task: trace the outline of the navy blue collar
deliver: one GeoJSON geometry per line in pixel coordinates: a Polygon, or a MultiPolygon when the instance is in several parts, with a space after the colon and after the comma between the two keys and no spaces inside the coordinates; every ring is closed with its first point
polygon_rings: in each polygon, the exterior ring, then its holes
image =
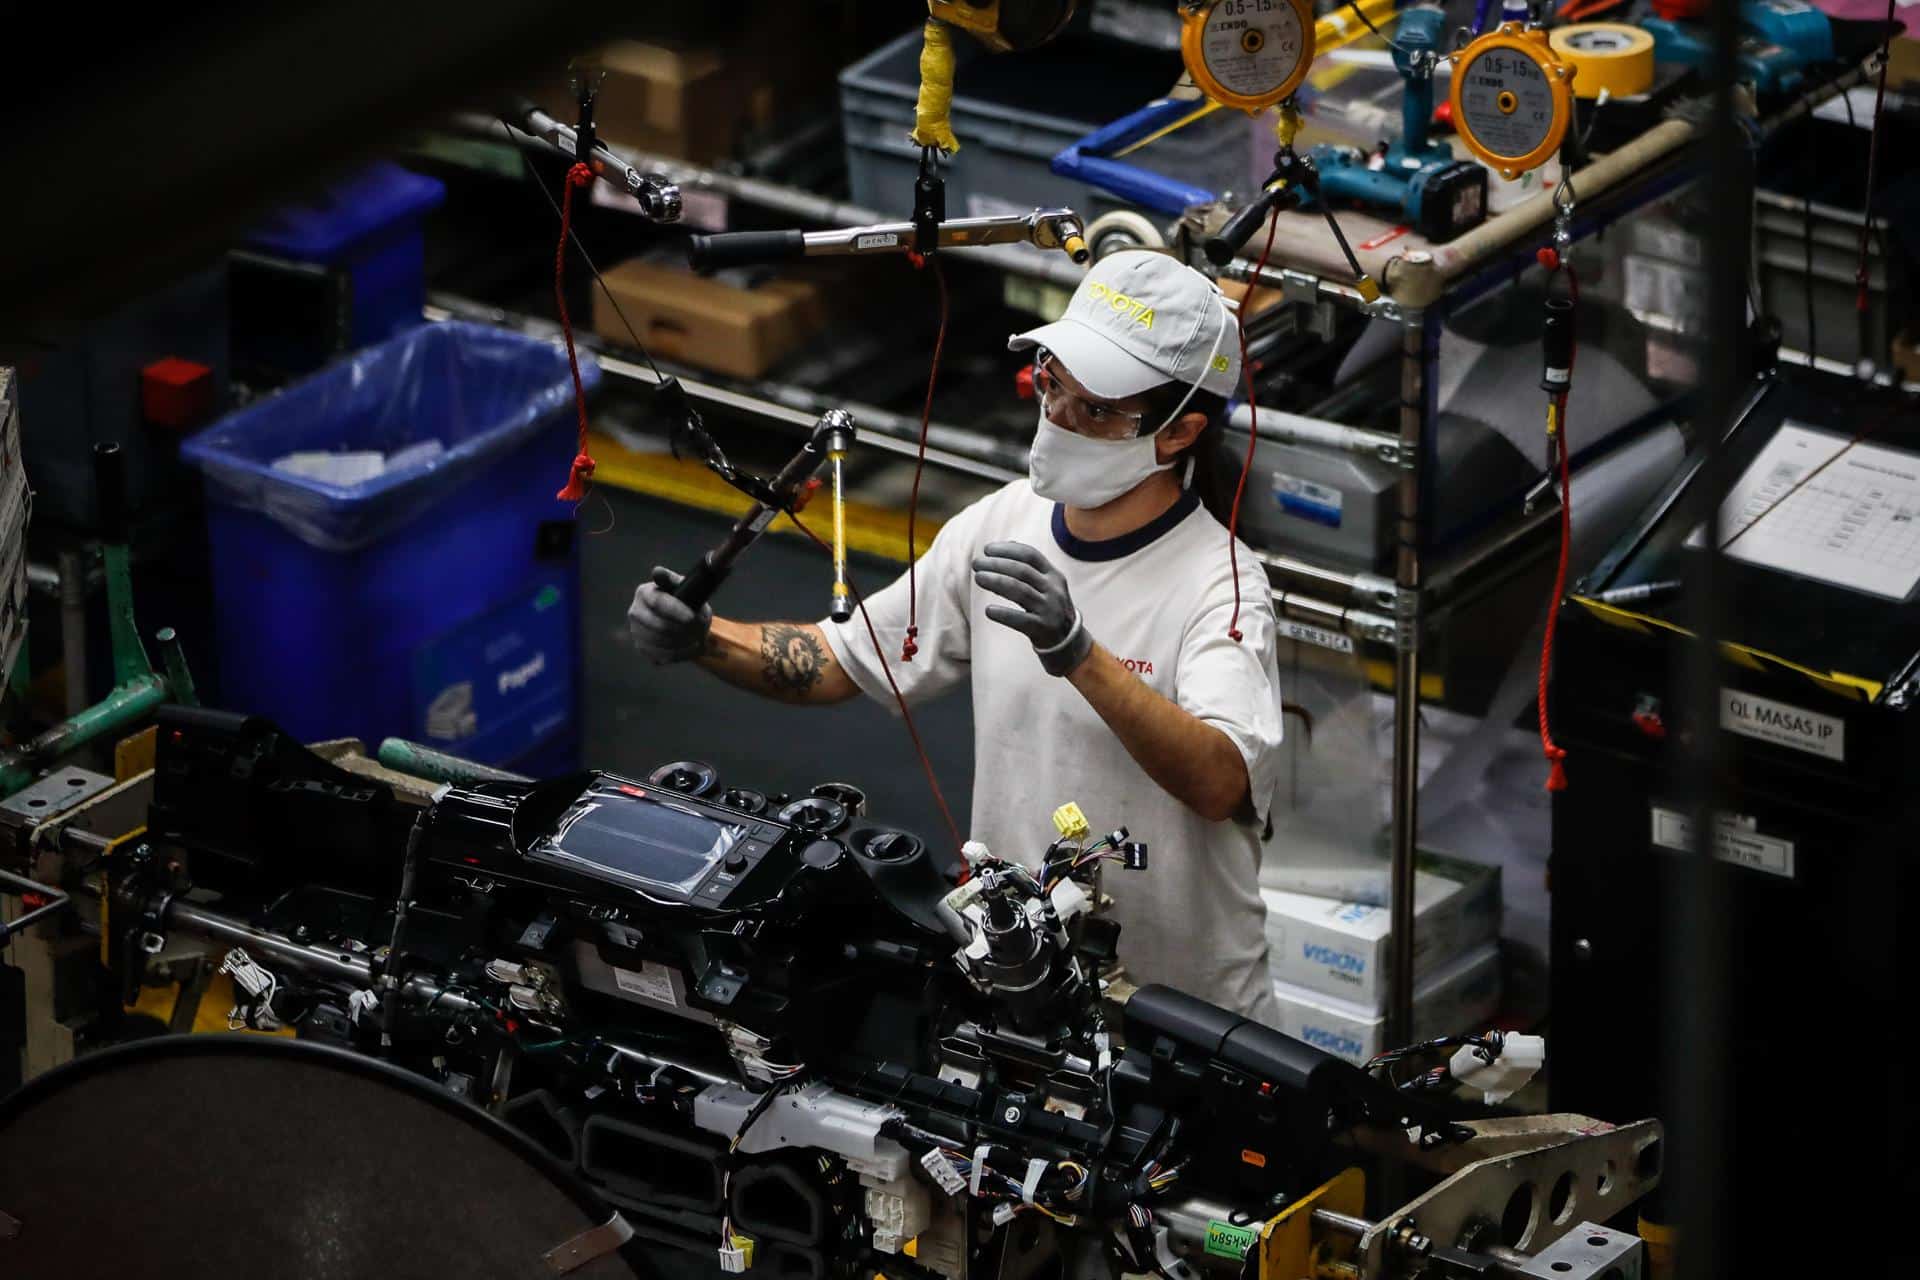
{"type": "Polygon", "coordinates": [[[1178,525],[1200,505],[1194,492],[1184,490],[1178,500],[1164,512],[1143,526],[1114,538],[1099,540],[1080,539],[1069,531],[1066,521],[1064,504],[1055,503],[1052,516],[1052,530],[1058,546],[1071,557],[1084,561],[1109,561],[1122,558],[1147,546],[1178,525]]]}

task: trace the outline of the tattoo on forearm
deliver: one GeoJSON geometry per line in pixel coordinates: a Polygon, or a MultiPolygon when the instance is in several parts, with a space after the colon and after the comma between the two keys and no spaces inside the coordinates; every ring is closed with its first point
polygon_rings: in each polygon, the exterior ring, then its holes
{"type": "Polygon", "coordinates": [[[762,628],[761,653],[764,680],[768,688],[779,696],[801,698],[820,682],[825,668],[831,660],[818,639],[803,627],[771,623],[762,628]]]}

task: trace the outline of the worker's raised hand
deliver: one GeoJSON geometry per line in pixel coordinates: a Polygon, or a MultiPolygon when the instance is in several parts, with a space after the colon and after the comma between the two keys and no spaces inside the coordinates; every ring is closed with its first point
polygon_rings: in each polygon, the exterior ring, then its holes
{"type": "Polygon", "coordinates": [[[672,591],[682,580],[682,575],[656,565],[649,581],[638,587],[628,613],[630,632],[636,646],[659,665],[698,657],[705,646],[712,619],[711,608],[703,605],[697,612],[673,596],[672,591]]]}
{"type": "Polygon", "coordinates": [[[990,542],[972,562],[975,585],[1009,601],[1012,607],[993,605],[984,610],[988,619],[1024,634],[1032,643],[1045,671],[1059,677],[1070,674],[1091,653],[1092,638],[1082,625],[1064,576],[1040,552],[1025,543],[990,542]]]}

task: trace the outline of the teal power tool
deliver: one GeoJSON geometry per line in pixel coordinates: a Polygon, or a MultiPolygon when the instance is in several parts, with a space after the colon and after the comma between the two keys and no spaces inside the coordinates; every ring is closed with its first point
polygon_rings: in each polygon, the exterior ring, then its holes
{"type": "Polygon", "coordinates": [[[1487,170],[1476,162],[1457,160],[1447,144],[1429,139],[1434,103],[1433,72],[1442,52],[1446,18],[1441,8],[1423,5],[1402,11],[1391,42],[1393,63],[1404,80],[1402,137],[1388,145],[1378,159],[1358,149],[1321,144],[1310,149],[1324,198],[1342,198],[1399,211],[1416,231],[1434,244],[1450,240],[1482,222],[1486,213],[1487,170]]]}
{"type": "MultiPolygon", "coordinates": [[[[1740,40],[1736,57],[1741,79],[1752,84],[1760,94],[1792,93],[1802,85],[1808,67],[1835,58],[1831,23],[1827,15],[1804,0],[1742,0],[1739,6],[1740,40]]],[[[1709,67],[1713,54],[1711,33],[1704,20],[1706,7],[1690,0],[1655,0],[1655,14],[1639,24],[1654,38],[1656,62],[1681,64],[1703,70],[1709,67]]]]}

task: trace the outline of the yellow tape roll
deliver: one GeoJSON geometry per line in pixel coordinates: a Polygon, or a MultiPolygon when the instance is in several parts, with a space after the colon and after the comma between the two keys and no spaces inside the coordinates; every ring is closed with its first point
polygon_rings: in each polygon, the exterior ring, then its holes
{"type": "Polygon", "coordinates": [[[1604,90],[1612,97],[1627,97],[1643,93],[1652,87],[1654,72],[1654,40],[1641,28],[1617,23],[1573,23],[1550,32],[1551,48],[1562,60],[1578,68],[1571,87],[1577,97],[1592,101],[1604,90]]]}

